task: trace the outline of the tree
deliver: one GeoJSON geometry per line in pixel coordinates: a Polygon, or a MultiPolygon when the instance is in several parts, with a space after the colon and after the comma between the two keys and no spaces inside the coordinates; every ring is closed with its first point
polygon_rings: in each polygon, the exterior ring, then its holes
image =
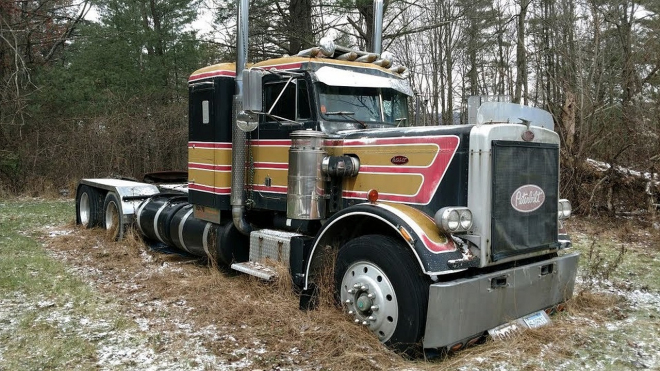
{"type": "Polygon", "coordinates": [[[531,0],[519,0],[519,12],[517,18],[517,36],[516,59],[516,84],[513,102],[527,104],[527,73],[527,54],[525,46],[526,40],[526,21],[528,9],[533,1],[531,0]]]}
{"type": "Polygon", "coordinates": [[[29,95],[38,88],[32,82],[34,73],[49,65],[59,58],[66,42],[89,8],[86,1],[80,4],[64,0],[28,1],[18,2],[4,0],[0,2],[0,181],[11,185],[21,184],[23,172],[25,166],[20,149],[21,144],[34,125],[26,117],[30,100],[29,95]]]}
{"type": "MultiPolygon", "coordinates": [[[[278,1],[254,0],[249,3],[249,58],[253,60],[261,60],[286,54],[293,55],[304,49],[311,47],[320,39],[318,35],[322,26],[313,22],[313,4],[311,0],[298,0],[278,1]]],[[[215,24],[222,30],[221,35],[224,39],[221,43],[222,48],[233,51],[233,55],[229,60],[235,60],[236,15],[237,9],[234,0],[216,0],[214,4],[216,17],[215,24]]]]}

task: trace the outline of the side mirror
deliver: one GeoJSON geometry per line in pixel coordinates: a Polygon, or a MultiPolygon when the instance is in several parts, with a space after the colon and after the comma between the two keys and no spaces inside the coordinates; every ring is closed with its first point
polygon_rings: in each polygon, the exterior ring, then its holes
{"type": "Polygon", "coordinates": [[[252,114],[245,111],[241,111],[237,113],[236,120],[237,125],[240,130],[246,132],[250,132],[254,130],[258,127],[258,117],[256,114],[252,114]]]}
{"type": "Polygon", "coordinates": [[[243,72],[243,110],[250,112],[261,112],[263,108],[262,79],[265,73],[264,71],[257,69],[245,69],[243,72]]]}

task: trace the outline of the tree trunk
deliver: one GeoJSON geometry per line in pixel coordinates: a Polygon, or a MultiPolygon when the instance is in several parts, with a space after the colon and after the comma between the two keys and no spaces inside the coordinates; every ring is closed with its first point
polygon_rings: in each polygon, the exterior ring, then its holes
{"type": "Polygon", "coordinates": [[[515,93],[513,101],[516,103],[522,103],[527,104],[527,98],[526,94],[527,90],[527,67],[525,43],[525,35],[527,11],[532,0],[520,0],[520,11],[518,17],[517,44],[516,53],[516,61],[517,71],[515,93]]]}
{"type": "Polygon", "coordinates": [[[290,0],[289,7],[289,54],[294,55],[300,51],[308,48],[312,46],[313,40],[311,39],[313,34],[312,29],[312,7],[311,0],[290,0]]]}

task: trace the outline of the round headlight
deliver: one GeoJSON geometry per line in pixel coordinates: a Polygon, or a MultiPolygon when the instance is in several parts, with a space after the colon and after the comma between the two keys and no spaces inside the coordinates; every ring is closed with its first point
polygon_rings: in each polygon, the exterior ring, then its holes
{"type": "Polygon", "coordinates": [[[561,219],[566,219],[570,217],[572,213],[572,207],[569,200],[565,199],[560,199],[558,205],[558,218],[561,219]]]}
{"type": "Polygon", "coordinates": [[[444,207],[436,212],[435,219],[436,224],[441,231],[448,233],[458,233],[465,232],[472,228],[472,213],[467,207],[444,207]]]}
{"type": "Polygon", "coordinates": [[[466,209],[462,210],[461,209],[460,218],[460,223],[461,229],[466,230],[466,231],[470,229],[471,229],[472,223],[472,214],[470,210],[466,209]]]}
{"type": "Polygon", "coordinates": [[[572,212],[572,205],[571,205],[569,200],[563,200],[564,202],[563,212],[564,218],[568,218],[571,216],[572,212]]]}
{"type": "Polygon", "coordinates": [[[459,226],[460,222],[460,216],[457,210],[451,210],[448,216],[447,217],[447,226],[451,231],[455,231],[459,226]]]}

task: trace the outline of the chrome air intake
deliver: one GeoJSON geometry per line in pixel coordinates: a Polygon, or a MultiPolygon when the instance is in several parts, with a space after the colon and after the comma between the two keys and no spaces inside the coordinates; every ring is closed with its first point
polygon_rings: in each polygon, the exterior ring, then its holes
{"type": "Polygon", "coordinates": [[[291,133],[292,143],[289,153],[289,163],[287,205],[287,217],[291,219],[316,220],[325,218],[326,210],[326,204],[324,186],[324,177],[321,171],[321,163],[326,155],[323,145],[326,135],[322,132],[307,130],[299,130],[291,133]]]}

